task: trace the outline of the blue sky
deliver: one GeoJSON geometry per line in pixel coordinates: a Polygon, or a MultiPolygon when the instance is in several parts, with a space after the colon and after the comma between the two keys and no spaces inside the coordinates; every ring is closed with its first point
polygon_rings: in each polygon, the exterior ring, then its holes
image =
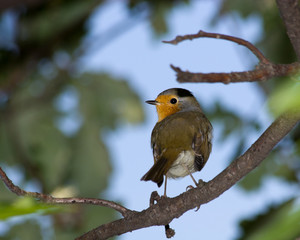
{"type": "MultiPolygon", "coordinates": [[[[178,84],[175,80],[175,73],[168,67],[171,63],[183,69],[198,72],[226,72],[247,70],[257,61],[248,50],[241,46],[226,41],[211,39],[201,39],[184,42],[176,46],[164,44],[160,41],[173,39],[176,35],[191,34],[202,30],[232,35],[254,42],[259,39],[261,32],[260,19],[255,16],[243,21],[236,16],[232,18],[227,17],[214,27],[209,25],[209,21],[218,7],[218,1],[192,1],[191,5],[183,5],[172,11],[169,18],[171,32],[159,39],[154,37],[148,22],[142,21],[124,34],[102,48],[98,50],[97,42],[95,36],[99,36],[106,29],[126,16],[126,9],[121,1],[113,1],[97,11],[90,22],[90,45],[85,56],[82,61],[85,65],[86,70],[111,72],[113,75],[127,78],[131,87],[137,91],[142,101],[153,99],[163,90],[174,87],[182,87],[191,90],[203,106],[209,107],[218,99],[224,106],[237,112],[242,116],[247,116],[261,120],[262,124],[266,127],[272,122],[266,113],[265,101],[253,83],[229,84],[178,84]]],[[[141,182],[140,178],[153,164],[152,152],[150,148],[150,138],[152,129],[157,119],[155,107],[145,104],[146,122],[137,126],[123,125],[115,131],[107,133],[104,137],[110,151],[114,166],[109,188],[104,196],[109,199],[120,201],[128,208],[136,210],[142,210],[148,207],[149,197],[152,191],[157,190],[162,195],[163,188],[157,189],[156,183],[148,182],[141,182]]],[[[174,239],[214,239],[225,240],[234,239],[238,234],[238,222],[241,218],[253,215],[269,204],[279,202],[293,194],[293,190],[278,180],[267,179],[258,193],[246,193],[235,186],[213,201],[201,207],[198,212],[190,211],[172,222],[171,226],[176,232],[174,239]]],[[[196,173],[195,177],[207,181],[211,179],[224,169],[228,164],[230,155],[235,142],[233,137],[226,142],[217,141],[221,126],[214,125],[214,138],[212,154],[206,166],[200,173],[196,173]]],[[[165,239],[164,227],[151,227],[122,235],[120,239],[124,240],[153,239],[165,239]]],[[[186,186],[192,183],[190,177],[168,181],[167,195],[173,197],[185,191],[186,186]]],[[[262,133],[254,133],[249,136],[249,146],[258,136],[262,133]]]]}

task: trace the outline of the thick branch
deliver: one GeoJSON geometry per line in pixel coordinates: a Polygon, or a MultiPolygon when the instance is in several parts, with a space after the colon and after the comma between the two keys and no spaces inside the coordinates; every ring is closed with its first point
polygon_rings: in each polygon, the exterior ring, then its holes
{"type": "Polygon", "coordinates": [[[286,134],[290,132],[300,119],[300,113],[297,114],[287,114],[280,117],[271,124],[271,125],[246,152],[241,156],[232,162],[226,169],[213,179],[202,187],[189,190],[174,198],[161,198],[158,203],[141,212],[136,212],[128,217],[100,226],[78,238],[87,240],[104,239],[131,231],[147,227],[158,225],[168,225],[174,218],[178,218],[187,211],[194,208],[211,201],[219,196],[252,170],[258,166],[267,156],[274,147],[286,134]]]}
{"type": "Polygon", "coordinates": [[[157,200],[157,204],[152,205],[147,209],[141,212],[132,211],[116,203],[100,199],[88,198],[55,198],[49,195],[33,192],[28,192],[13,184],[2,169],[0,167],[0,176],[2,180],[9,189],[11,191],[19,196],[29,196],[38,199],[43,202],[53,204],[91,204],[109,207],[118,211],[124,216],[124,218],[110,223],[105,224],[93,230],[78,238],[87,240],[94,239],[105,239],[131,231],[147,227],[158,225],[168,225],[174,218],[178,218],[187,211],[194,208],[211,201],[219,196],[231,187],[238,181],[261,163],[278,142],[297,124],[300,119],[300,113],[295,113],[284,115],[275,120],[271,125],[245,153],[234,161],[222,172],[212,180],[203,186],[203,187],[192,189],[174,198],[163,198],[157,200]]]}
{"type": "Polygon", "coordinates": [[[129,216],[133,211],[130,210],[114,202],[101,199],[91,198],[56,198],[49,195],[36,192],[32,192],[26,191],[13,184],[13,182],[8,178],[6,174],[2,169],[0,166],[0,177],[5,184],[11,192],[12,192],[19,196],[26,196],[35,198],[41,201],[42,202],[50,204],[82,204],[97,205],[111,208],[119,212],[125,217],[129,216]]]}
{"type": "Polygon", "coordinates": [[[192,73],[188,71],[183,71],[179,68],[172,65],[171,64],[171,68],[177,73],[177,81],[182,83],[183,82],[203,82],[214,83],[219,82],[227,84],[229,83],[246,82],[263,81],[274,77],[287,76],[295,73],[300,70],[300,63],[296,62],[291,64],[275,64],[270,62],[254,45],[247,41],[240,38],[235,37],[222,34],[214,33],[208,33],[200,30],[197,34],[190,34],[182,36],[177,36],[174,40],[168,41],[164,41],[164,43],[177,44],[185,40],[192,40],[196,38],[200,38],[205,37],[211,38],[228,40],[244,46],[250,50],[259,60],[259,62],[255,69],[250,71],[237,72],[225,73],[192,73]]]}
{"type": "Polygon", "coordinates": [[[291,64],[267,64],[263,65],[263,64],[258,65],[255,70],[239,72],[223,73],[194,73],[187,71],[183,71],[178,67],[171,65],[171,67],[177,74],[177,81],[182,83],[187,82],[195,82],[218,83],[223,83],[225,84],[243,82],[249,82],[262,81],[267,80],[273,77],[288,76],[300,71],[300,63],[296,62],[291,64]]]}
{"type": "Polygon", "coordinates": [[[288,36],[289,36],[290,40],[295,51],[299,62],[300,60],[300,10],[298,0],[276,0],[277,4],[282,18],[286,28],[288,36]]]}

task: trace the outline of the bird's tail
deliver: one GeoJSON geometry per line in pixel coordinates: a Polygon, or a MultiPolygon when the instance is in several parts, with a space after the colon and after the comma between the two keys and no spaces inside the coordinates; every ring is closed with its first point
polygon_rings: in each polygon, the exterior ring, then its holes
{"type": "Polygon", "coordinates": [[[140,179],[144,181],[148,181],[150,180],[156,183],[158,183],[157,184],[159,188],[162,184],[164,179],[163,178],[163,177],[166,173],[167,165],[167,159],[165,158],[160,158],[152,167],[152,168],[140,179]]]}

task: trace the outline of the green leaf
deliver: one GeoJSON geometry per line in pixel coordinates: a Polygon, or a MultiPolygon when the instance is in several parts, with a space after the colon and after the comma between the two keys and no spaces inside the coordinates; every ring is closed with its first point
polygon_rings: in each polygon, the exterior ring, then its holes
{"type": "Polygon", "coordinates": [[[271,95],[269,101],[269,106],[274,115],[277,116],[288,111],[291,111],[300,110],[300,85],[299,76],[296,76],[298,77],[294,77],[298,80],[293,82],[289,81],[285,84],[281,84],[271,95]]]}
{"type": "MultiPolygon", "coordinates": [[[[38,169],[38,174],[45,185],[45,189],[49,192],[62,182],[66,174],[66,168],[70,160],[70,150],[67,138],[57,129],[54,123],[54,119],[57,113],[53,110],[52,106],[46,105],[42,109],[36,108],[31,110],[25,111],[18,116],[15,127],[17,129],[18,133],[17,139],[20,150],[24,156],[23,157],[28,158],[28,161],[38,169]]],[[[21,157],[23,156],[16,156],[21,157]]]]}
{"type": "Polygon", "coordinates": [[[48,214],[56,212],[63,210],[62,209],[56,206],[39,203],[35,200],[31,198],[27,197],[21,197],[16,200],[16,201],[8,203],[6,202],[0,202],[0,220],[5,220],[11,217],[19,216],[29,214],[34,214],[32,213],[39,214],[48,214]]]}
{"type": "Polygon", "coordinates": [[[296,170],[298,169],[294,169],[293,166],[289,166],[287,161],[287,163],[283,163],[279,165],[278,166],[278,167],[274,169],[274,176],[278,177],[290,183],[298,183],[297,171],[296,170]]]}
{"type": "Polygon", "coordinates": [[[97,206],[86,206],[80,205],[82,206],[77,206],[77,210],[70,213],[59,214],[55,214],[56,223],[57,221],[61,225],[54,230],[55,239],[58,240],[74,239],[86,232],[90,231],[90,230],[108,222],[110,222],[116,219],[116,212],[109,208],[97,206]]]}
{"type": "Polygon", "coordinates": [[[267,177],[275,177],[285,181],[289,183],[298,183],[297,172],[298,161],[299,161],[298,157],[287,156],[287,155],[282,153],[286,148],[279,146],[272,151],[269,155],[257,168],[247,175],[238,183],[240,187],[247,191],[253,191],[259,189],[262,184],[262,181],[267,177]]]}
{"type": "Polygon", "coordinates": [[[242,229],[242,233],[238,240],[293,240],[300,236],[300,231],[299,225],[300,221],[300,206],[296,202],[294,198],[277,206],[273,206],[268,209],[265,213],[257,215],[253,219],[247,220],[243,220],[240,224],[242,229]]]}
{"type": "Polygon", "coordinates": [[[151,25],[153,29],[157,35],[165,34],[168,30],[167,22],[166,18],[166,14],[168,11],[171,5],[166,2],[161,2],[165,4],[158,4],[153,7],[155,7],[154,11],[153,11],[150,19],[151,21],[151,25]]]}
{"type": "Polygon", "coordinates": [[[261,183],[264,178],[264,177],[268,176],[269,170],[269,164],[270,158],[266,159],[255,169],[250,173],[243,178],[238,184],[238,185],[244,189],[244,190],[249,191],[257,190],[261,185],[261,183]]]}
{"type": "Polygon", "coordinates": [[[106,74],[84,74],[78,80],[79,84],[76,85],[80,95],[80,111],[85,118],[90,122],[98,125],[101,129],[102,127],[115,128],[118,123],[125,122],[137,123],[142,121],[144,118],[144,114],[139,97],[134,93],[125,80],[121,79],[115,79],[106,74]]]}
{"type": "Polygon", "coordinates": [[[170,1],[150,0],[131,0],[127,2],[129,9],[134,13],[138,11],[140,12],[140,9],[145,9],[146,7],[149,13],[149,18],[153,32],[157,35],[159,36],[159,35],[167,33],[169,28],[168,27],[168,15],[172,10],[173,9],[177,7],[182,7],[190,3],[190,0],[182,0],[170,1]]]}
{"type": "Polygon", "coordinates": [[[28,221],[22,222],[21,224],[17,224],[11,227],[9,231],[4,235],[6,236],[1,236],[1,240],[32,240],[43,239],[43,234],[40,226],[36,220],[30,220],[28,221]]]}
{"type": "Polygon", "coordinates": [[[91,123],[83,126],[77,136],[74,140],[73,151],[72,164],[70,167],[70,178],[71,182],[79,191],[81,196],[92,197],[97,197],[101,191],[105,189],[107,185],[108,177],[111,172],[111,165],[109,159],[109,155],[105,145],[103,143],[100,138],[100,131],[99,126],[91,123]]]}
{"type": "MultiPolygon", "coordinates": [[[[22,45],[26,46],[26,42],[30,46],[34,44],[41,45],[52,41],[57,37],[57,43],[65,44],[65,41],[59,41],[60,35],[62,35],[67,31],[72,31],[73,34],[65,37],[71,37],[78,40],[80,36],[83,36],[84,30],[82,22],[84,20],[88,17],[92,10],[96,5],[94,1],[76,1],[71,1],[73,2],[66,1],[54,4],[50,7],[41,9],[41,11],[34,11],[29,14],[25,15],[20,22],[20,41],[22,45]]],[[[70,41],[66,41],[66,42],[70,43],[70,41]]]]}
{"type": "Polygon", "coordinates": [[[5,120],[0,118],[0,161],[3,160],[4,160],[6,164],[12,164],[14,163],[13,159],[13,149],[10,143],[10,136],[7,130],[8,124],[4,121],[5,120]]]}

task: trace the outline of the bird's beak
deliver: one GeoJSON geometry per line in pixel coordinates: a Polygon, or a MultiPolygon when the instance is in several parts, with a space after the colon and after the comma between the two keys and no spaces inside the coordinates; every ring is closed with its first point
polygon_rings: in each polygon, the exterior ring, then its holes
{"type": "Polygon", "coordinates": [[[148,101],[144,101],[147,103],[152,105],[156,105],[159,103],[155,100],[146,100],[148,101]]]}

